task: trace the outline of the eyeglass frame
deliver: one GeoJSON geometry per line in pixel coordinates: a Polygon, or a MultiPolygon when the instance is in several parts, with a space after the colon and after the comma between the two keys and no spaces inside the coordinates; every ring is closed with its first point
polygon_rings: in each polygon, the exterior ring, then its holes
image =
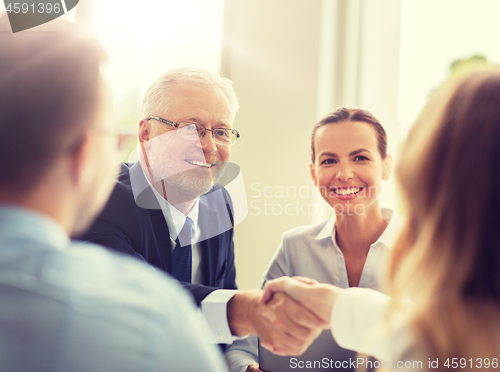
{"type": "MultiPolygon", "coordinates": [[[[234,143],[228,142],[229,145],[233,145],[240,136],[239,132],[236,130],[229,128],[216,128],[210,129],[200,124],[188,122],[184,122],[176,123],[172,121],[164,119],[160,117],[156,116],[149,116],[147,119],[148,121],[152,119],[163,123],[173,127],[177,129],[181,123],[186,123],[190,124],[204,128],[203,134],[199,137],[200,139],[204,137],[207,130],[208,131],[212,132],[212,139],[213,139],[215,143],[217,143],[215,139],[214,132],[216,130],[226,130],[231,132],[237,137],[234,141],[234,143]]],[[[224,145],[224,144],[219,143],[219,144],[224,145]]]]}

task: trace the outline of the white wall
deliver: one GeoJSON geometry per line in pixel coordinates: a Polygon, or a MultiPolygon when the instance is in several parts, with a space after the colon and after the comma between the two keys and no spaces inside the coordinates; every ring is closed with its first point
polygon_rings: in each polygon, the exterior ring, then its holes
{"type": "Polygon", "coordinates": [[[241,288],[254,288],[260,285],[262,274],[278,245],[282,232],[299,225],[310,223],[307,214],[307,208],[314,203],[311,196],[317,193],[309,179],[309,151],[310,133],[317,117],[317,84],[321,2],[306,0],[226,0],[225,29],[225,49],[222,62],[223,74],[234,81],[235,89],[241,101],[241,108],[234,125],[243,135],[233,149],[232,161],[241,166],[249,204],[249,214],[243,222],[237,226],[235,239],[236,249],[237,281],[241,288]],[[304,197],[294,197],[294,193],[300,190],[304,197]]]}
{"type": "MultiPolygon", "coordinates": [[[[237,281],[241,288],[254,288],[261,284],[262,275],[277,247],[283,232],[297,226],[313,223],[331,213],[310,180],[309,168],[311,130],[318,119],[338,106],[356,106],[371,110],[381,121],[389,132],[391,150],[396,149],[397,125],[396,121],[398,78],[400,0],[380,0],[374,1],[346,0],[226,0],[224,21],[223,74],[233,80],[242,104],[234,125],[243,135],[233,149],[232,161],[240,165],[247,192],[249,215],[235,230],[237,281]]],[[[381,203],[394,207],[392,186],[388,184],[381,203]]]]}

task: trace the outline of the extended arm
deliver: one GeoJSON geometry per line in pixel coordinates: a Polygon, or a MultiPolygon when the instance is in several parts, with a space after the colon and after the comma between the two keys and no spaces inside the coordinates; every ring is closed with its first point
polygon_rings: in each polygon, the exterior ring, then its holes
{"type": "Polygon", "coordinates": [[[378,337],[383,331],[385,315],[391,300],[388,296],[372,289],[358,288],[341,289],[332,285],[315,283],[306,278],[294,277],[296,278],[280,278],[266,283],[264,295],[262,301],[267,302],[271,295],[281,291],[286,293],[312,311],[320,318],[330,323],[333,336],[341,347],[372,355],[380,359],[391,358],[391,340],[387,337],[382,338],[378,337]]]}

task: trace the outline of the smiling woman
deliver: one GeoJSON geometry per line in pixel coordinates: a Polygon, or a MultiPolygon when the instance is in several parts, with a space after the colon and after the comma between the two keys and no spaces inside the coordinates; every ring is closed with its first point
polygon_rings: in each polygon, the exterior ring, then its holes
{"type": "MultiPolygon", "coordinates": [[[[390,177],[392,158],[387,152],[387,136],[381,124],[369,112],[357,109],[340,108],[325,117],[314,126],[311,143],[312,161],[310,165],[311,176],[321,195],[335,212],[333,217],[312,226],[301,226],[284,233],[279,247],[264,276],[266,281],[284,276],[303,276],[315,279],[321,283],[333,284],[342,288],[361,287],[382,290],[382,273],[394,239],[399,230],[399,223],[390,209],[380,209],[378,198],[382,182],[390,177]]],[[[257,341],[251,338],[237,341],[226,351],[232,372],[257,371],[257,341]]],[[[333,359],[339,362],[356,359],[355,353],[339,347],[334,340],[323,335],[318,341],[310,346],[307,357],[323,357],[320,350],[325,350],[325,342],[329,343],[326,349],[334,348],[333,359]]],[[[298,358],[298,363],[305,360],[298,358]]],[[[345,371],[353,370],[346,367],[345,371]]]]}
{"type": "Polygon", "coordinates": [[[311,145],[312,161],[310,168],[312,178],[326,202],[334,208],[339,218],[343,219],[342,215],[365,215],[369,221],[379,221],[380,227],[377,231],[382,227],[383,221],[378,204],[378,198],[380,191],[381,180],[387,180],[390,174],[392,158],[387,152],[387,137],[382,125],[367,111],[341,108],[326,117],[316,124],[313,130],[311,145]]]}
{"type": "Polygon", "coordinates": [[[387,180],[390,174],[392,157],[386,153],[387,143],[385,131],[378,121],[369,112],[357,109],[340,108],[317,123],[314,128],[311,142],[312,162],[310,166],[311,176],[320,193],[325,200],[335,211],[335,220],[332,219],[331,239],[341,252],[345,266],[348,286],[359,286],[367,269],[365,265],[371,248],[379,239],[387,227],[392,215],[392,211],[380,209],[378,199],[382,180],[387,180]]]}

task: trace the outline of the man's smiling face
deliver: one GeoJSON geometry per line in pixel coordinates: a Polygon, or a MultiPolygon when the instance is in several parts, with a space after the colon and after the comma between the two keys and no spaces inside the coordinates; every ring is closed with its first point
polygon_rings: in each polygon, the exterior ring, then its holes
{"type": "MultiPolygon", "coordinates": [[[[214,183],[219,179],[229,158],[231,146],[216,144],[212,138],[212,132],[207,131],[204,137],[198,140],[196,136],[183,135],[172,126],[153,119],[148,121],[144,120],[140,122],[139,138],[145,150],[154,184],[163,180],[167,189],[167,194],[174,192],[193,199],[209,191],[214,183]]],[[[176,123],[187,122],[198,124],[208,129],[232,127],[232,117],[227,98],[220,89],[193,84],[177,84],[171,88],[164,99],[168,104],[163,112],[158,113],[159,117],[176,123]]]]}

